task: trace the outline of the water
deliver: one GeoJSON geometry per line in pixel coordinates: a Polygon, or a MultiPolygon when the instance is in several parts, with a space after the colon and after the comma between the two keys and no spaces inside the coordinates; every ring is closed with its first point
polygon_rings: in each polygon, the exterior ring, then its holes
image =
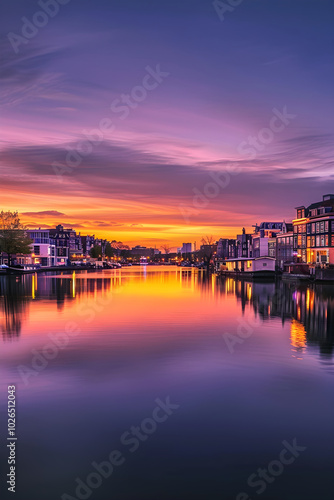
{"type": "MultiPolygon", "coordinates": [[[[244,283],[207,276],[203,271],[147,266],[102,272],[14,277],[0,277],[0,327],[2,338],[0,353],[1,398],[1,498],[14,497],[6,489],[4,476],[7,472],[6,427],[6,396],[8,384],[17,384],[17,500],[45,500],[83,498],[102,500],[212,500],[260,498],[267,500],[333,500],[333,375],[334,299],[332,286],[313,286],[278,283],[244,283]],[[119,450],[113,470],[109,478],[102,478],[91,463],[106,461],[113,450],[119,450]],[[279,460],[283,449],[295,440],[302,451],[283,453],[290,463],[283,465],[279,460]],[[83,486],[75,493],[78,477],[87,485],[87,478],[92,472],[89,489],[83,486]],[[167,397],[173,406],[168,415],[160,406],[167,397]],[[141,426],[140,437],[131,437],[131,426],[141,426]],[[266,470],[270,464],[266,480],[257,477],[259,467],[266,470]],[[159,422],[151,418],[160,403],[159,422]]],[[[105,476],[112,470],[105,465],[105,476]]]]}

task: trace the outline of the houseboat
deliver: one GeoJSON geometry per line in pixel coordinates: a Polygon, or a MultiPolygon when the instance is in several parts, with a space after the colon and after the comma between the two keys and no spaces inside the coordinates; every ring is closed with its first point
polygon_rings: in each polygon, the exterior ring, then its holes
{"type": "Polygon", "coordinates": [[[223,275],[234,275],[238,277],[251,278],[274,278],[276,275],[276,262],[274,258],[266,256],[267,257],[251,258],[238,258],[225,260],[220,266],[219,273],[223,275]]]}

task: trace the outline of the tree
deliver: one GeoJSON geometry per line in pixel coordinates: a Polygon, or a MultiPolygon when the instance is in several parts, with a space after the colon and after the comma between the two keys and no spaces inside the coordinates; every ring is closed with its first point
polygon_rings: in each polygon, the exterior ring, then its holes
{"type": "Polygon", "coordinates": [[[115,254],[115,250],[111,245],[109,242],[106,244],[105,251],[105,256],[108,258],[110,258],[114,256],[115,254]]]}
{"type": "Polygon", "coordinates": [[[98,258],[102,256],[102,249],[100,245],[94,245],[90,250],[90,256],[93,258],[98,258]]]}
{"type": "Polygon", "coordinates": [[[17,212],[6,211],[8,212],[1,211],[0,216],[0,251],[8,255],[8,264],[10,267],[12,260],[12,255],[20,253],[23,254],[30,254],[32,250],[31,246],[33,241],[26,235],[25,228],[21,223],[17,212]]]}
{"type": "Polygon", "coordinates": [[[168,263],[169,260],[169,254],[171,250],[171,247],[167,244],[165,244],[161,246],[161,249],[164,250],[166,257],[168,263]]]}
{"type": "Polygon", "coordinates": [[[201,239],[202,247],[201,245],[200,255],[203,261],[206,265],[208,270],[209,270],[211,260],[214,253],[214,248],[215,244],[213,236],[206,236],[201,239]]]}

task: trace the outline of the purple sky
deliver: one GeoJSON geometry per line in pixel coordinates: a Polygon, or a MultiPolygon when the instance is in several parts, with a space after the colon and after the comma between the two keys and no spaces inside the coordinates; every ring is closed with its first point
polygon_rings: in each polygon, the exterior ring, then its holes
{"type": "Polygon", "coordinates": [[[59,222],[127,242],[161,243],[199,240],[203,234],[232,237],[238,229],[266,220],[292,220],[295,206],[320,200],[323,193],[333,192],[333,37],[334,3],[326,0],[244,0],[220,19],[211,1],[197,0],[159,2],[145,0],[71,0],[51,19],[46,14],[47,23],[25,38],[18,39],[13,36],[25,34],[23,17],[43,23],[43,18],[35,14],[42,9],[36,1],[14,0],[4,7],[1,19],[1,94],[2,110],[1,209],[18,209],[29,224],[52,226],[59,222]],[[98,128],[102,119],[110,127],[99,133],[94,144],[86,142],[85,132],[98,128]],[[212,184],[212,171],[223,175],[228,169],[228,185],[212,184]],[[66,163],[66,154],[81,151],[77,165],[66,163]],[[151,76],[158,64],[163,75],[160,79],[151,76]],[[288,119],[278,119],[285,107],[288,119]],[[59,176],[59,164],[67,169],[59,176]],[[143,90],[143,81],[149,88],[143,90]]]}

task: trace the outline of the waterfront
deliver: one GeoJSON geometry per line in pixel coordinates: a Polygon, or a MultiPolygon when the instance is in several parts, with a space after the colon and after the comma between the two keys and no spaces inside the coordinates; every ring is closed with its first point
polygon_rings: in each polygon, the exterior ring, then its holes
{"type": "Polygon", "coordinates": [[[257,488],[247,485],[248,477],[278,457],[286,440],[307,448],[270,483],[259,497],[268,500],[333,500],[333,486],[331,466],[334,456],[332,448],[334,407],[333,398],[334,296],[332,286],[285,283],[250,283],[208,275],[195,269],[147,266],[92,273],[77,273],[0,277],[1,385],[1,425],[5,422],[5,393],[8,384],[17,384],[19,449],[18,456],[18,500],[60,499],[64,492],[75,497],[76,477],[84,479],[93,471],[91,463],[104,461],[112,450],[120,449],[126,461],[91,494],[92,499],[140,500],[235,499],[241,491],[256,499],[257,488]],[[120,442],[121,434],[151,416],[157,400],[167,399],[180,407],[132,452],[120,442]],[[56,346],[62,337],[63,347],[56,346]]]}

